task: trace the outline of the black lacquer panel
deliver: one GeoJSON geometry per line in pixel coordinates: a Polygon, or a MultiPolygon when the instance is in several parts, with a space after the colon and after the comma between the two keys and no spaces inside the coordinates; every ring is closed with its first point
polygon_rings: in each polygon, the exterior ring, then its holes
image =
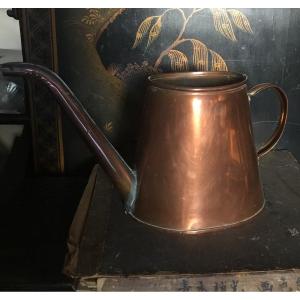
{"type": "MultiPolygon", "coordinates": [[[[272,82],[284,88],[290,99],[290,113],[286,132],[278,148],[289,148],[299,160],[298,146],[300,119],[298,99],[299,95],[299,78],[298,71],[300,63],[300,42],[298,33],[300,18],[300,9],[224,9],[220,10],[204,9],[160,9],[56,9],[56,21],[58,30],[58,50],[60,74],[71,87],[89,112],[111,141],[125,157],[133,159],[135,142],[139,121],[139,113],[143,103],[143,94],[147,75],[158,72],[209,70],[227,70],[245,73],[249,76],[249,87],[261,82],[272,82]]],[[[279,103],[272,91],[266,91],[252,100],[251,105],[255,136],[257,145],[261,144],[273,131],[279,112],[279,103]]],[[[70,171],[81,170],[93,162],[91,155],[71,125],[65,120],[64,129],[66,168],[70,171]]]]}

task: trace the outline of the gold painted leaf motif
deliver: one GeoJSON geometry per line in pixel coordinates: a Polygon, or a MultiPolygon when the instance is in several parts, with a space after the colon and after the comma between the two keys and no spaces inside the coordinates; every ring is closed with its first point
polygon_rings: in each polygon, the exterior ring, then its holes
{"type": "Polygon", "coordinates": [[[171,64],[171,69],[174,71],[184,71],[188,70],[188,60],[186,56],[181,52],[177,50],[171,50],[168,52],[168,56],[170,60],[171,64]]]}
{"type": "Polygon", "coordinates": [[[227,10],[231,16],[234,23],[238,28],[245,32],[252,33],[253,33],[251,26],[247,18],[243,13],[238,10],[233,9],[229,9],[227,10]]]}
{"type": "Polygon", "coordinates": [[[92,33],[88,33],[86,34],[85,35],[87,40],[92,43],[93,41],[94,43],[95,36],[96,35],[92,33]]]}
{"type": "Polygon", "coordinates": [[[89,13],[82,18],[81,21],[82,22],[87,25],[94,25],[99,21],[100,17],[100,9],[88,9],[89,13]]]}
{"type": "MultiPolygon", "coordinates": [[[[142,22],[138,28],[132,48],[136,48],[140,44],[144,37],[148,35],[146,50],[161,34],[162,26],[162,19],[165,14],[170,11],[179,10],[182,14],[183,22],[181,30],[178,36],[168,48],[161,52],[154,65],[154,70],[156,70],[161,63],[164,56],[169,56],[172,71],[184,71],[189,69],[189,64],[187,54],[174,49],[178,46],[178,45],[189,41],[192,45],[192,63],[194,68],[198,71],[205,71],[210,69],[213,71],[227,71],[228,69],[225,61],[219,54],[207,48],[207,46],[200,41],[196,39],[189,38],[189,39],[182,38],[188,22],[196,13],[201,11],[206,8],[194,8],[188,17],[185,14],[180,8],[176,9],[166,9],[161,15],[148,17],[142,22]],[[211,58],[211,64],[209,62],[211,58]]],[[[246,32],[253,33],[251,26],[247,18],[243,13],[236,9],[213,8],[208,10],[210,10],[212,14],[215,29],[226,38],[232,41],[237,41],[233,28],[234,24],[238,28],[246,32]]]]}
{"type": "Polygon", "coordinates": [[[193,46],[193,54],[192,58],[193,62],[193,66],[199,71],[207,71],[208,69],[208,50],[205,44],[195,39],[192,39],[190,40],[193,46]]]}
{"type": "Polygon", "coordinates": [[[149,33],[148,43],[147,44],[147,48],[149,47],[151,43],[157,39],[161,31],[162,26],[162,22],[161,21],[162,17],[160,16],[152,27],[149,33]]]}
{"type": "Polygon", "coordinates": [[[149,16],[151,17],[147,17],[140,25],[136,34],[136,35],[134,43],[132,47],[132,49],[136,48],[141,42],[143,38],[147,33],[151,25],[152,21],[155,17],[156,16],[149,16]]]}
{"type": "Polygon", "coordinates": [[[99,15],[100,13],[100,9],[94,8],[88,8],[87,10],[91,13],[99,15]]]}
{"type": "Polygon", "coordinates": [[[233,30],[232,25],[227,13],[226,9],[216,8],[210,10],[212,12],[215,29],[228,39],[233,40],[231,41],[236,41],[236,38],[233,30]]]}
{"type": "Polygon", "coordinates": [[[111,120],[110,122],[106,122],[104,126],[105,131],[110,132],[108,133],[112,132],[113,128],[113,124],[111,120]]]}
{"type": "Polygon", "coordinates": [[[222,57],[217,53],[212,50],[210,50],[212,62],[211,63],[211,70],[214,71],[228,71],[227,65],[226,64],[222,57]]]}

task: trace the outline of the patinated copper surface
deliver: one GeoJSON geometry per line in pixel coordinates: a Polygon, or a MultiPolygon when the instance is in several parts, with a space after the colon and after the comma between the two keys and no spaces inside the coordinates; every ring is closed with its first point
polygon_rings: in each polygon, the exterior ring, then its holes
{"type": "Polygon", "coordinates": [[[144,102],[144,110],[141,120],[140,137],[137,149],[135,171],[129,168],[88,115],[72,92],[56,74],[43,67],[21,63],[11,63],[1,66],[1,71],[8,75],[25,75],[34,76],[46,83],[58,97],[60,103],[65,109],[95,153],[103,167],[126,199],[125,207],[128,213],[141,222],[160,228],[192,233],[222,228],[234,225],[252,218],[263,208],[264,200],[258,170],[257,152],[254,145],[249,104],[249,98],[265,88],[273,88],[277,91],[281,101],[281,113],[278,127],[268,142],[258,152],[259,157],[274,147],[282,134],[287,116],[287,98],[284,92],[277,86],[270,84],[257,85],[248,92],[246,84],[247,76],[230,72],[207,72],[160,74],[149,77],[149,85],[144,102]]]}
{"type": "MultiPolygon", "coordinates": [[[[195,231],[233,225],[251,218],[262,209],[264,201],[259,177],[256,150],[254,146],[248,96],[247,97],[246,76],[227,72],[204,72],[202,73],[187,73],[158,75],[150,78],[151,85],[147,94],[141,133],[137,166],[137,172],[139,197],[135,205],[134,215],[142,221],[162,227],[180,230],[195,231]]],[[[251,89],[251,96],[263,88],[274,87],[281,95],[282,111],[280,125],[269,143],[257,152],[262,155],[275,145],[282,133],[287,115],[287,99],[282,89],[266,83],[251,89]]]]}

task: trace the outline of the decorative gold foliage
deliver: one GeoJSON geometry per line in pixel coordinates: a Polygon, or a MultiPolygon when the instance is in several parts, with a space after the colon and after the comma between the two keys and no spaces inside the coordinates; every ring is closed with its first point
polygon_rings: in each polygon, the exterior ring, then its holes
{"type": "Polygon", "coordinates": [[[161,31],[162,25],[161,16],[160,16],[152,27],[149,33],[148,43],[147,44],[147,48],[149,47],[151,43],[156,40],[159,35],[161,31]]]}
{"type": "Polygon", "coordinates": [[[227,13],[226,9],[219,8],[218,8],[211,9],[211,13],[212,12],[215,29],[219,32],[225,37],[233,41],[236,41],[236,38],[233,30],[232,25],[227,13]]]}
{"type": "Polygon", "coordinates": [[[95,14],[100,14],[100,9],[98,8],[88,8],[86,9],[90,12],[88,13],[95,14]]]}
{"type": "Polygon", "coordinates": [[[199,71],[204,71],[208,70],[208,50],[205,44],[195,39],[192,39],[190,40],[193,46],[193,54],[192,58],[194,67],[199,71]]]}
{"type": "Polygon", "coordinates": [[[84,16],[80,21],[87,25],[95,25],[98,21],[100,19],[101,15],[100,9],[86,9],[88,10],[88,14],[84,16]]]}
{"type": "Polygon", "coordinates": [[[106,122],[104,126],[104,130],[107,132],[111,133],[113,129],[113,124],[111,120],[110,122],[106,122]]]}
{"type": "Polygon", "coordinates": [[[234,23],[237,27],[245,32],[252,33],[254,32],[252,30],[250,24],[247,18],[243,13],[238,10],[234,9],[229,9],[227,10],[231,16],[234,23]]]}
{"type": "Polygon", "coordinates": [[[154,24],[151,28],[149,34],[146,48],[147,48],[156,40],[159,35],[161,31],[162,25],[162,15],[160,16],[151,16],[146,18],[140,25],[136,34],[135,40],[133,45],[132,47],[133,49],[137,47],[141,42],[143,38],[148,32],[153,20],[157,18],[156,22],[154,24]]]}
{"type": "Polygon", "coordinates": [[[151,25],[153,19],[157,17],[154,16],[149,16],[151,17],[147,17],[140,25],[136,34],[136,35],[134,43],[132,47],[133,49],[137,47],[141,42],[143,38],[147,33],[151,25]]]}
{"type": "Polygon", "coordinates": [[[88,33],[86,34],[85,35],[87,40],[92,43],[93,41],[94,43],[95,36],[96,35],[92,33],[88,33]]]}
{"type": "Polygon", "coordinates": [[[227,65],[226,64],[222,57],[217,53],[212,50],[210,50],[212,60],[211,63],[211,70],[214,71],[228,71],[227,65]]]}
{"type": "MultiPolygon", "coordinates": [[[[204,71],[209,70],[209,52],[211,57],[211,65],[210,69],[213,71],[227,71],[228,69],[224,60],[221,55],[207,48],[207,46],[197,39],[184,39],[183,37],[188,23],[191,18],[196,16],[196,13],[206,9],[204,8],[194,8],[187,17],[184,11],[178,8],[173,8],[171,9],[166,9],[160,16],[151,16],[145,19],[140,25],[136,34],[134,43],[132,48],[136,48],[141,42],[144,37],[149,33],[146,49],[157,39],[161,32],[162,28],[162,18],[167,12],[174,11],[179,11],[183,20],[182,27],[176,39],[164,50],[160,54],[153,66],[154,70],[157,70],[162,62],[163,57],[168,56],[170,60],[171,68],[174,71],[183,71],[188,70],[189,66],[186,54],[176,49],[178,45],[190,41],[193,48],[192,60],[192,64],[195,69],[199,71],[204,71]]],[[[249,22],[246,16],[238,10],[234,9],[215,8],[210,10],[212,14],[215,29],[226,38],[232,41],[237,41],[233,28],[233,25],[245,32],[253,33],[249,22]]]]}
{"type": "Polygon", "coordinates": [[[188,60],[186,56],[181,52],[177,50],[171,50],[168,52],[168,56],[170,59],[171,65],[171,69],[174,71],[184,71],[188,70],[188,60]]]}

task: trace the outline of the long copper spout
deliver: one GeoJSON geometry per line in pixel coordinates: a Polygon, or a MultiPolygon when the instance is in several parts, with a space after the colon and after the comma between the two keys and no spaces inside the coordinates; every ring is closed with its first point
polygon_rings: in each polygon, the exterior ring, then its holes
{"type": "Polygon", "coordinates": [[[77,98],[68,86],[63,81],[59,76],[47,68],[42,66],[28,63],[16,62],[13,62],[0,65],[0,72],[4,75],[22,76],[35,78],[43,82],[57,96],[56,98],[59,103],[65,110],[68,115],[80,131],[83,137],[95,153],[100,163],[104,169],[112,179],[115,185],[126,199],[132,198],[135,189],[136,181],[134,172],[130,168],[110,143],[85,110],[77,98]]]}

